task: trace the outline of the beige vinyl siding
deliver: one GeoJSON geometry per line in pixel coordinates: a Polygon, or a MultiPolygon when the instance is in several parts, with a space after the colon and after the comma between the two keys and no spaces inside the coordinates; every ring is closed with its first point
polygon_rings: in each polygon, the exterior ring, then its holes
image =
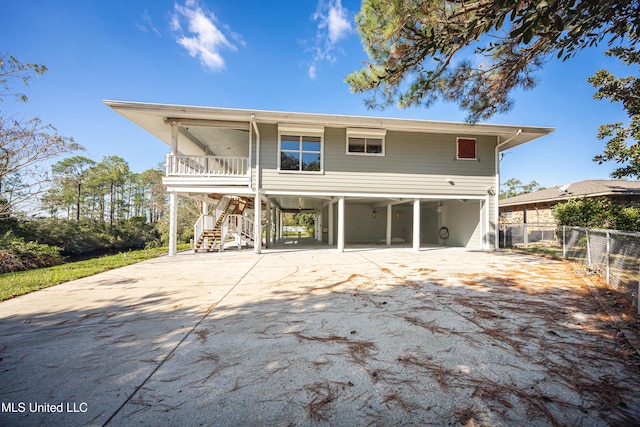
{"type": "Polygon", "coordinates": [[[261,144],[262,188],[268,190],[340,192],[400,193],[409,194],[452,194],[487,195],[487,187],[495,185],[494,170],[494,159],[495,137],[477,137],[478,160],[456,160],[456,136],[474,137],[474,135],[444,135],[389,131],[386,136],[385,156],[350,156],[346,154],[346,129],[326,128],[324,136],[323,173],[290,173],[277,171],[278,145],[277,125],[264,125],[260,126],[261,144]],[[448,178],[452,179],[455,185],[447,183],[448,178]]]}

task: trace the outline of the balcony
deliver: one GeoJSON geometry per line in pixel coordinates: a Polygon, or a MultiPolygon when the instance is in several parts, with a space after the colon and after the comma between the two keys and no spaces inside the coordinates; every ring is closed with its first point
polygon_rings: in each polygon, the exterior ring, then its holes
{"type": "Polygon", "coordinates": [[[250,185],[251,173],[248,157],[211,156],[199,155],[172,155],[170,154],[166,156],[165,170],[166,176],[162,181],[166,184],[179,184],[221,185],[241,185],[246,186],[250,185]]]}

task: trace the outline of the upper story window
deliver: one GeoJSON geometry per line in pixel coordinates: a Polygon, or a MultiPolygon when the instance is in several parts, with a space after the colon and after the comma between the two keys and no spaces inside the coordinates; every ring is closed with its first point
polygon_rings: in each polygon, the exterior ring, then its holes
{"type": "Polygon", "coordinates": [[[324,129],[320,127],[300,127],[281,125],[279,127],[279,149],[278,168],[280,171],[293,172],[323,172],[323,139],[324,129]]]}
{"type": "Polygon", "coordinates": [[[457,159],[470,160],[477,160],[476,143],[476,138],[457,138],[457,159]]]}
{"type": "Polygon", "coordinates": [[[385,142],[386,130],[373,129],[347,128],[346,154],[351,155],[381,156],[385,156],[385,142]]]}

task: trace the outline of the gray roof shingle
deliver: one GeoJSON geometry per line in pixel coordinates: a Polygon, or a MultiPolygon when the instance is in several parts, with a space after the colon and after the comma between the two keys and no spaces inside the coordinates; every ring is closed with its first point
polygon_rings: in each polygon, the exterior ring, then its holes
{"type": "Polygon", "coordinates": [[[574,198],[620,195],[635,195],[640,196],[640,181],[602,180],[586,180],[561,186],[556,186],[534,192],[500,200],[498,205],[501,207],[543,202],[563,201],[574,198]]]}

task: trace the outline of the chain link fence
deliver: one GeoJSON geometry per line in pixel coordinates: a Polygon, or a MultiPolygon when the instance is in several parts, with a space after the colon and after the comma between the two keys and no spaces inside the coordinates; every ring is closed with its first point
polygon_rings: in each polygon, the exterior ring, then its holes
{"type": "Polygon", "coordinates": [[[500,248],[514,247],[536,243],[551,245],[561,245],[558,236],[558,226],[554,223],[506,223],[500,225],[500,248]]]}
{"type": "Polygon", "coordinates": [[[558,226],[554,223],[512,224],[500,224],[500,248],[506,248],[513,247],[542,249],[547,248],[554,248],[559,256],[585,265],[590,271],[599,275],[611,286],[626,295],[628,299],[635,302],[640,315],[640,233],[631,233],[623,231],[580,227],[558,226]]]}
{"type": "Polygon", "coordinates": [[[603,277],[610,286],[623,293],[632,301],[636,302],[640,315],[640,233],[635,233],[604,229],[589,229],[580,227],[558,226],[552,223],[545,223],[521,224],[500,224],[500,247],[504,248],[513,247],[547,247],[556,249],[558,255],[564,258],[584,264],[590,271],[603,277]]]}
{"type": "Polygon", "coordinates": [[[634,233],[602,229],[589,229],[578,227],[566,227],[561,228],[563,236],[563,257],[584,263],[591,270],[602,276],[608,284],[633,296],[638,297],[640,262],[640,233],[634,233]]]}

